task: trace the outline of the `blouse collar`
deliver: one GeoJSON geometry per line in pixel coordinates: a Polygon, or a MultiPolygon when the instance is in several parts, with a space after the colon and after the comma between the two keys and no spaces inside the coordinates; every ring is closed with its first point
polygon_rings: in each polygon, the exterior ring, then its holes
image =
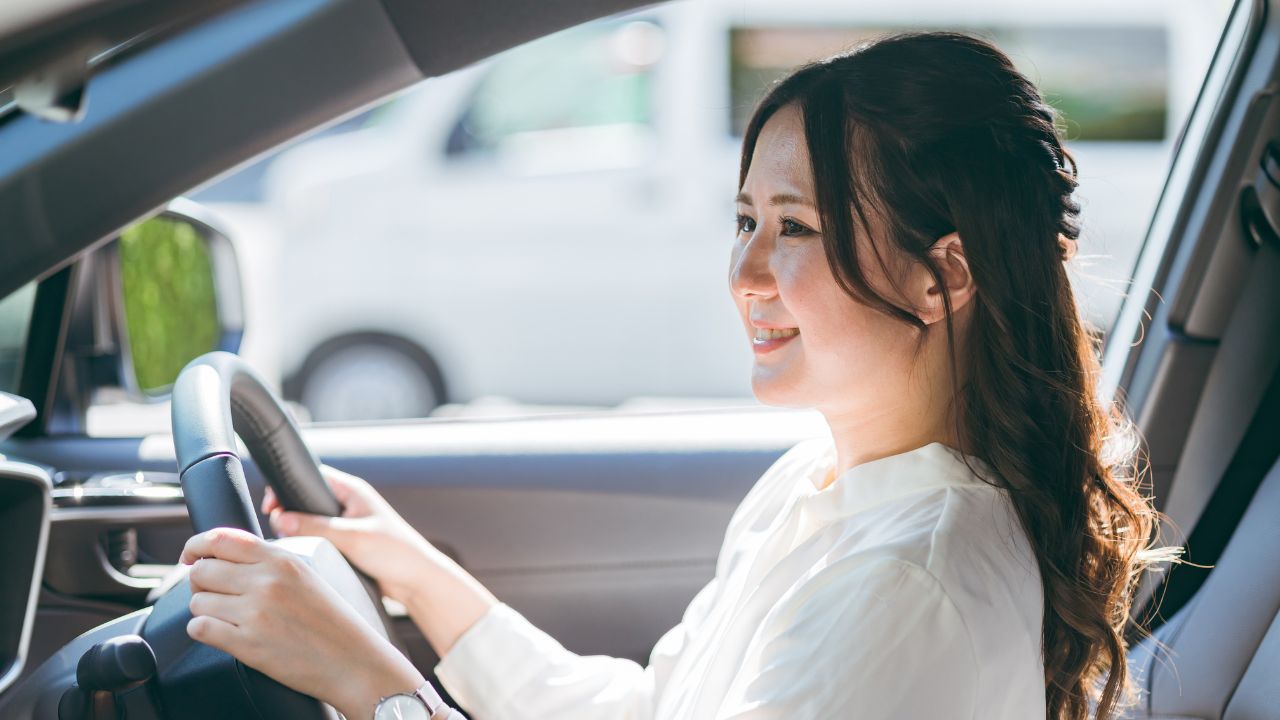
{"type": "Polygon", "coordinates": [[[836,459],[835,443],[827,439],[800,488],[806,505],[824,515],[843,517],[913,493],[948,487],[992,486],[968,468],[964,461],[965,457],[977,472],[986,477],[995,478],[989,466],[976,456],[967,455],[940,442],[935,442],[910,450],[859,464],[839,475],[826,488],[818,489],[834,466],[836,459]]]}

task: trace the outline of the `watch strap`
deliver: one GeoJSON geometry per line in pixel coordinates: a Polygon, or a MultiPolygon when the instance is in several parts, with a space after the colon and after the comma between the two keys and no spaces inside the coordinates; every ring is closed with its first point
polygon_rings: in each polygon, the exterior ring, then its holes
{"type": "Polygon", "coordinates": [[[413,694],[422,700],[431,714],[430,720],[468,720],[459,711],[447,705],[428,681],[413,694]]]}
{"type": "Polygon", "coordinates": [[[432,720],[435,720],[435,715],[439,710],[449,708],[428,680],[420,687],[415,690],[412,694],[419,698],[426,706],[429,712],[432,713],[432,720]]]}
{"type": "Polygon", "coordinates": [[[459,711],[445,705],[431,715],[430,720],[467,720],[459,711]]]}

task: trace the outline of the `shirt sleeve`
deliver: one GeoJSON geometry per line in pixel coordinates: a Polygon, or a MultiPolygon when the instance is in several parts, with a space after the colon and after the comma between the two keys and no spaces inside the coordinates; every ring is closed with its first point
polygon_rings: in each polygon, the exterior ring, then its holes
{"type": "Polygon", "coordinates": [[[853,567],[832,565],[811,579],[767,618],[748,653],[746,666],[729,688],[716,720],[802,720],[843,717],[871,720],[926,718],[937,720],[972,720],[975,714],[977,667],[969,632],[959,612],[937,580],[922,567],[898,559],[861,560],[853,567]]]}
{"type": "Polygon", "coordinates": [[[473,720],[651,720],[655,714],[655,704],[685,644],[685,637],[707,612],[717,585],[714,579],[697,594],[685,612],[682,622],[663,635],[654,647],[647,668],[627,659],[600,656],[581,656],[570,651],[504,603],[496,605],[462,635],[434,670],[439,680],[473,720]]]}
{"type": "MultiPolygon", "coordinates": [[[[655,717],[656,705],[689,638],[703,626],[720,590],[719,579],[713,579],[693,598],[680,623],[662,636],[652,651],[647,668],[627,659],[574,654],[505,603],[496,605],[462,635],[434,670],[437,678],[474,720],[649,720],[655,717]]],[[[732,516],[717,563],[716,578],[726,577],[737,555],[732,551],[738,533],[779,501],[775,496],[787,489],[778,482],[793,477],[800,464],[812,462],[825,446],[821,437],[798,443],[780,457],[754,485],[732,516]]]]}

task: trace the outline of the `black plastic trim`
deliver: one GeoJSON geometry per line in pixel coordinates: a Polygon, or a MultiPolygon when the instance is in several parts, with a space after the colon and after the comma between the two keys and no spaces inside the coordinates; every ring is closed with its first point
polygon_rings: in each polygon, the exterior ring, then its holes
{"type": "Polygon", "coordinates": [[[540,0],[536,2],[511,2],[507,0],[448,0],[433,2],[418,0],[380,0],[396,28],[403,45],[421,72],[428,77],[439,75],[479,61],[502,51],[556,31],[594,19],[654,4],[653,0],[595,0],[589,3],[578,0],[540,0]]]}
{"type": "Polygon", "coordinates": [[[31,400],[37,412],[37,417],[13,435],[18,438],[40,437],[46,433],[49,418],[55,408],[55,395],[70,317],[68,300],[70,296],[71,280],[75,266],[64,268],[40,283],[37,288],[27,340],[27,344],[21,366],[17,393],[31,400]]]}

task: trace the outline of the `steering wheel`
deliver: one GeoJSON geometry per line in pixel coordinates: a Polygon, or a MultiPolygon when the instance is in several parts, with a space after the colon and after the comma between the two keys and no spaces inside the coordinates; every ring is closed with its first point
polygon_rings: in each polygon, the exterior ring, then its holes
{"type": "MultiPolygon", "coordinates": [[[[237,433],[285,509],[331,516],[340,515],[341,507],[321,475],[317,459],[305,444],[294,421],[257,374],[235,354],[214,351],[192,361],[180,372],[172,392],[172,431],[185,500],[194,530],[198,533],[217,527],[236,527],[263,537],[249,494],[236,441],[237,433]]],[[[290,689],[244,665],[230,655],[190,639],[185,630],[189,619],[190,586],[184,578],[157,600],[140,634],[155,651],[159,700],[166,718],[338,718],[336,711],[321,702],[290,689]]],[[[316,538],[288,538],[276,541],[304,557],[330,585],[388,639],[398,644],[374,583],[356,572],[329,542],[316,538]]]]}

